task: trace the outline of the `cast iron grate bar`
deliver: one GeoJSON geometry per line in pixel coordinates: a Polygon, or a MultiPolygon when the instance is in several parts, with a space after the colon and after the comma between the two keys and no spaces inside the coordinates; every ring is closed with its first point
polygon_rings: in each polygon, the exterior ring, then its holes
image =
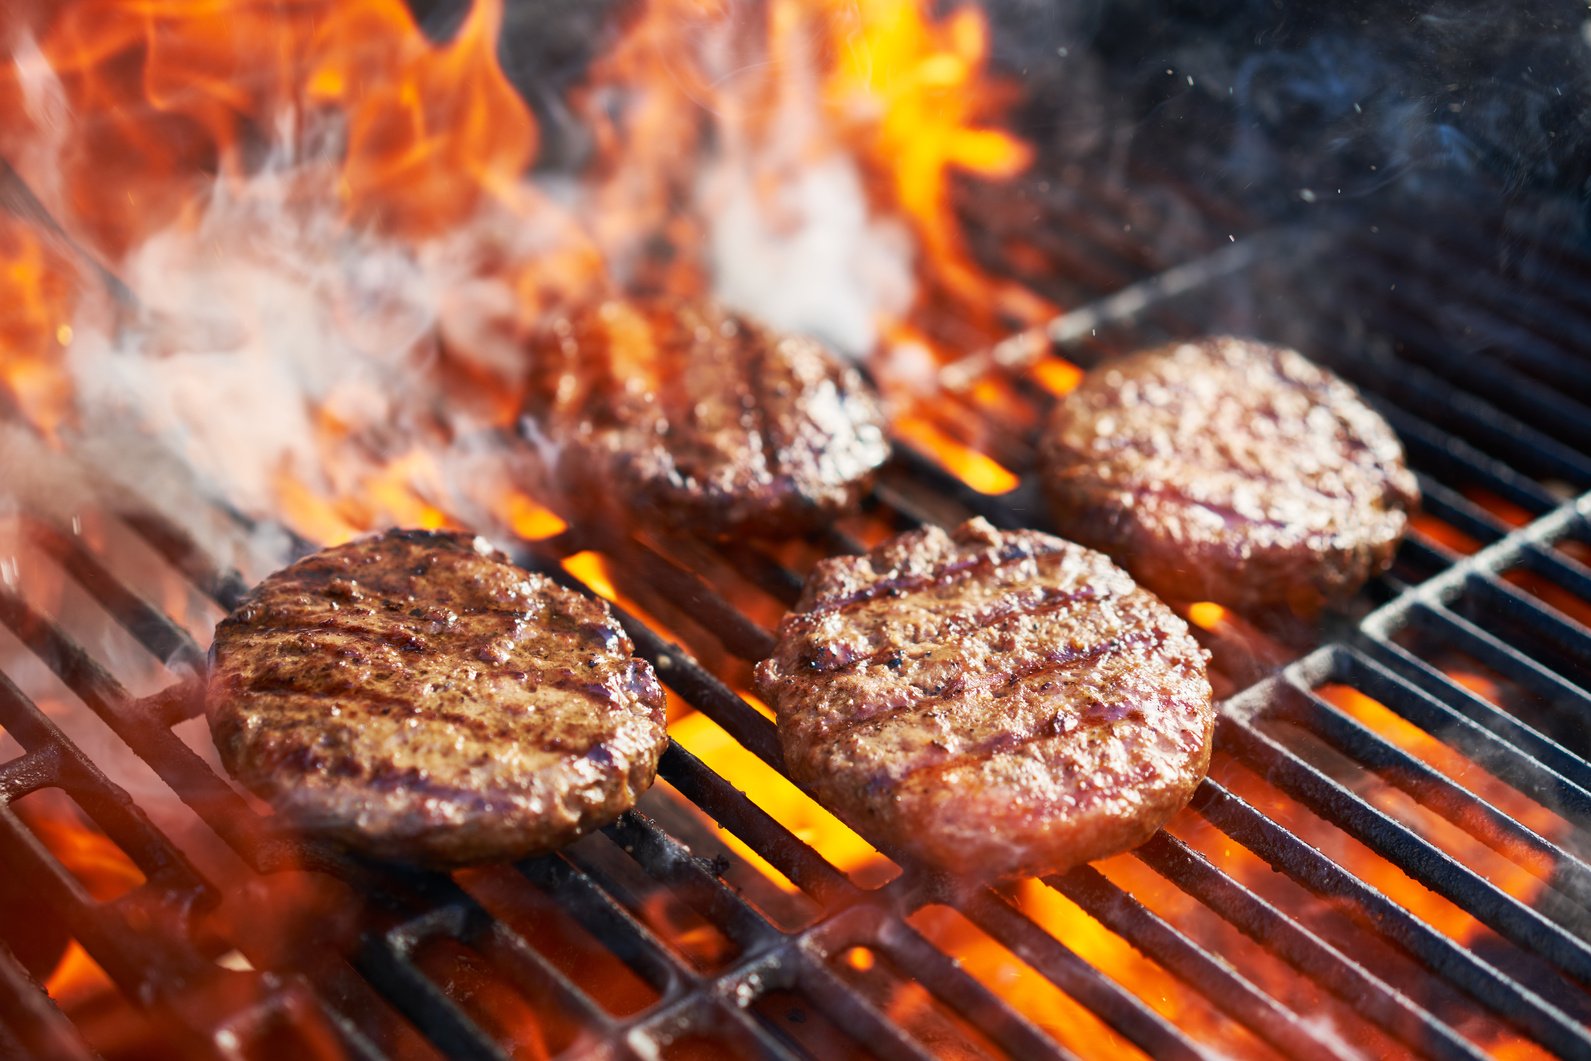
{"type": "Polygon", "coordinates": [[[1162,832],[1137,850],[1137,857],[1251,938],[1277,954],[1291,966],[1355,1008],[1405,1046],[1440,1057],[1472,1059],[1483,1054],[1413,1000],[1289,917],[1174,837],[1162,832]]]}
{"type": "Polygon", "coordinates": [[[1263,718],[1295,724],[1343,752],[1362,765],[1498,852],[1584,903],[1587,897],[1589,869],[1579,858],[1535,832],[1364,725],[1312,691],[1287,684],[1272,700],[1263,718]]]}
{"type": "Polygon", "coordinates": [[[101,603],[112,616],[162,664],[183,669],[195,675],[202,673],[205,663],[205,653],[182,627],[117,582],[84,547],[82,541],[66,535],[38,519],[26,517],[28,537],[68,574],[101,603]]]}
{"type": "Polygon", "coordinates": [[[1425,371],[1442,373],[1443,377],[1461,384],[1465,390],[1510,417],[1528,416],[1533,424],[1550,431],[1550,437],[1584,451],[1591,448],[1591,429],[1586,428],[1591,410],[1553,385],[1515,374],[1483,351],[1453,353],[1454,343],[1439,333],[1436,324],[1393,310],[1378,312],[1375,308],[1376,281],[1368,273],[1350,286],[1365,296],[1375,320],[1386,320],[1389,332],[1399,336],[1398,359],[1416,361],[1425,371]]]}
{"type": "MultiPolygon", "coordinates": [[[[216,892],[154,826],[126,793],[111,782],[44,713],[4,676],[0,674],[0,724],[30,751],[0,767],[0,847],[10,874],[7,887],[21,887],[50,901],[62,923],[126,995],[165,1014],[194,1050],[218,1030],[215,1014],[194,997],[194,986],[216,976],[216,969],[200,951],[193,919],[215,904],[216,892]],[[59,788],[67,793],[143,873],[144,882],[110,903],[96,903],[12,811],[9,805],[28,793],[47,787],[59,788]]],[[[297,974],[278,984],[255,978],[253,1010],[291,1007],[302,988],[297,974]]],[[[377,1057],[375,1047],[350,1021],[328,1014],[333,1031],[349,1057],[377,1057]]],[[[21,1026],[38,1025],[38,1006],[28,1006],[21,1026]]],[[[41,1001],[45,997],[35,985],[28,991],[41,1001]]]]}
{"type": "Polygon", "coordinates": [[[1331,1051],[1331,1044],[1312,1026],[1298,1022],[1291,1013],[1215,955],[1187,937],[1090,866],[1082,866],[1061,877],[1046,877],[1044,883],[1062,893],[1100,922],[1136,946],[1185,983],[1197,989],[1225,1014],[1254,1031],[1257,1036],[1286,1056],[1308,1057],[1331,1051]]]}
{"type": "Polygon", "coordinates": [[[1007,1004],[977,980],[959,973],[956,961],[945,954],[899,917],[877,918],[869,907],[858,907],[832,918],[822,931],[837,935],[837,945],[829,945],[830,953],[842,953],[850,944],[863,941],[884,953],[897,969],[928,972],[938,997],[977,1030],[1016,1057],[1071,1058],[1071,1054],[1024,1018],[1006,1019],[1007,1004]],[[853,930],[848,924],[852,920],[863,923],[853,930]]]}
{"type": "Polygon", "coordinates": [[[1510,529],[1496,517],[1445,484],[1424,473],[1417,473],[1421,494],[1421,509],[1423,513],[1434,517],[1462,532],[1484,545],[1489,544],[1506,535],[1510,529]]]}
{"type": "MultiPolygon", "coordinates": [[[[428,931],[490,942],[512,956],[523,989],[576,1011],[599,1039],[657,1043],[691,1030],[716,1031],[773,1056],[794,1056],[799,1045],[727,1000],[725,992],[755,983],[799,989],[877,1033],[889,1056],[922,1057],[922,1048],[826,968],[840,930],[867,917],[877,946],[915,957],[929,990],[1004,1049],[1044,1046],[1049,1040],[904,924],[915,872],[871,897],[702,762],[676,745],[665,755],[663,775],[682,796],[727,827],[825,909],[814,926],[792,935],[775,927],[680,841],[636,811],[607,830],[646,873],[738,944],[741,955],[726,971],[696,976],[610,894],[615,885],[575,855],[528,862],[519,872],[581,911],[574,915],[665,997],[634,1020],[609,1019],[528,944],[469,899],[435,882],[412,893],[426,912],[368,937],[360,968],[392,998],[415,1000],[434,1040],[483,1057],[502,1052],[454,1003],[412,978],[407,951],[428,931]]],[[[1494,577],[1513,563],[1584,590],[1583,572],[1540,549],[1568,506],[1519,468],[1572,479],[1586,472],[1585,460],[1481,401],[1436,379],[1437,396],[1458,400],[1459,416],[1437,421],[1391,406],[1420,464],[1441,472],[1433,512],[1486,545],[1474,558],[1422,553],[1430,577],[1374,614],[1350,640],[1418,685],[1422,695],[1366,689],[1396,711],[1428,720],[1485,718],[1462,744],[1522,791],[1580,793],[1585,760],[1478,702],[1386,636],[1423,620],[1484,646],[1492,658],[1558,694],[1584,696],[1566,677],[1539,667],[1540,647],[1560,671],[1586,649],[1586,631],[1494,577]],[[1513,532],[1447,485],[1476,483],[1544,518],[1513,532]],[[1524,652],[1477,624],[1505,615],[1530,643],[1524,652]]],[[[1530,968],[1501,968],[1447,938],[1215,784],[1205,783],[1196,806],[1214,825],[1315,892],[1345,897],[1419,962],[1561,1054],[1587,1054],[1585,1026],[1549,1000],[1552,985],[1530,968]]],[[[366,867],[259,829],[246,805],[169,731],[196,708],[191,694],[153,711],[134,705],[109,673],[10,591],[0,591],[0,618],[209,824],[258,869],[314,864],[342,877],[395,886],[366,867]],[[237,811],[239,824],[226,831],[216,823],[237,811]]],[[[1374,1021],[1419,1029],[1420,1049],[1443,1056],[1474,1056],[1463,1037],[1164,833],[1139,853],[1146,864],[1256,938],[1283,939],[1288,963],[1357,1002],[1374,1021]]],[[[1207,1050],[993,892],[946,900],[1120,1032],[1156,1056],[1203,1057],[1207,1050]]],[[[1237,973],[1224,973],[1201,945],[1089,869],[1060,881],[1121,935],[1186,978],[1206,980],[1205,994],[1262,1038],[1291,1050],[1317,1045],[1305,1026],[1237,973]]],[[[1386,771],[1413,767],[1411,787],[1450,813],[1480,812],[1503,841],[1564,865],[1554,886],[1583,891],[1585,868],[1558,849],[1322,704],[1302,689],[1306,706],[1293,719],[1386,771]]],[[[1415,869],[1447,873],[1440,856],[1260,730],[1230,719],[1222,724],[1263,771],[1279,776],[1341,828],[1346,821],[1385,847],[1416,851],[1415,869]]],[[[627,629],[670,687],[771,767],[782,766],[774,727],[681,647],[624,614],[627,629]]],[[[601,549],[626,572],[706,610],[709,632],[745,660],[765,653],[769,635],[667,548],[606,542],[601,549]]],[[[177,624],[126,590],[75,542],[46,527],[35,540],[158,659],[196,668],[203,655],[177,624]]],[[[1043,521],[1027,485],[1000,499],[978,493],[910,447],[902,446],[872,500],[874,512],[903,527],[932,518],[888,483],[912,484],[1006,527],[1043,521]]],[[[1583,977],[1585,954],[1559,928],[1460,866],[1447,894],[1467,910],[1504,919],[1529,950],[1564,959],[1583,977]]],[[[217,571],[187,537],[155,517],[127,520],[160,554],[225,608],[237,603],[243,580],[217,571]]],[[[1098,225],[1086,233],[1101,252],[1093,266],[1101,284],[1119,288],[1149,262],[1098,225]]],[[[750,548],[728,558],[731,566],[779,600],[799,592],[800,578],[750,548]]],[[[556,561],[577,542],[520,544],[568,583],[556,561]]],[[[1007,432],[996,448],[1023,472],[1032,457],[1022,438],[1007,432]]],[[[829,552],[860,550],[855,539],[835,529],[818,539],[829,552]]],[[[10,763],[7,775],[49,765],[41,757],[10,763]]],[[[1152,330],[1153,307],[1133,320],[1140,335],[1152,330]]],[[[1341,649],[1330,659],[1354,659],[1361,677],[1374,667],[1341,649]]],[[[1318,661],[1293,667],[1290,677],[1307,676],[1318,661]]]]}
{"type": "Polygon", "coordinates": [[[0,1054],[7,1056],[49,1058],[65,1061],[91,1061],[95,1057],[79,1031],[54,1004],[5,945],[0,942],[0,1054]]]}
{"type": "Polygon", "coordinates": [[[1212,1061],[1215,1056],[1129,991],[1108,978],[1100,976],[1096,969],[999,895],[983,891],[958,904],[967,917],[1005,947],[1154,1058],[1200,1059],[1212,1061]]]}
{"type": "Polygon", "coordinates": [[[1583,983],[1591,982],[1591,947],[1486,879],[1340,783],[1255,726],[1226,713],[1217,729],[1224,746],[1279,788],[1401,868],[1408,875],[1459,906],[1523,948],[1541,955],[1583,983]]]}
{"type": "MultiPolygon", "coordinates": [[[[1464,616],[1441,605],[1421,602],[1409,610],[1422,612],[1441,625],[1445,636],[1451,639],[1455,646],[1487,667],[1527,690],[1543,705],[1562,705],[1556,709],[1572,723],[1579,723],[1581,710],[1591,706],[1591,693],[1464,616]]],[[[1576,727],[1577,736],[1584,731],[1576,727]]]]}
{"type": "Polygon", "coordinates": [[[1368,916],[1379,932],[1430,969],[1529,1034],[1559,1051],[1577,1056],[1591,1056],[1591,1036],[1584,1023],[1563,1012],[1526,983],[1505,974],[1472,951],[1446,937],[1213,780],[1203,782],[1191,805],[1216,827],[1272,866],[1318,895],[1346,900],[1368,916]]]}
{"type": "Polygon", "coordinates": [[[1346,649],[1341,657],[1348,682],[1429,734],[1439,734],[1442,742],[1452,746],[1493,774],[1543,804],[1582,824],[1591,823],[1591,764],[1500,710],[1451,679],[1390,644],[1361,637],[1356,648],[1361,646],[1412,680],[1408,685],[1372,660],[1346,649]],[[1411,662],[1419,666],[1414,674],[1407,665],[1411,662]]]}

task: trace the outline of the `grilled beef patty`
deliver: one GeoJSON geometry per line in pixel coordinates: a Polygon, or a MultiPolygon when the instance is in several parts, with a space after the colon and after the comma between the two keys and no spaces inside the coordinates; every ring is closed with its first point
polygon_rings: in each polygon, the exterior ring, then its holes
{"type": "Polygon", "coordinates": [[[655,299],[605,302],[552,321],[532,344],[530,385],[522,425],[529,439],[554,454],[564,495],[603,516],[619,513],[711,535],[742,533],[784,537],[808,529],[857,504],[888,452],[880,406],[857,372],[810,338],[778,335],[747,319],[710,304],[655,299]]]}
{"type": "Polygon", "coordinates": [[[795,609],[781,622],[776,653],[757,667],[757,688],[774,709],[790,776],[870,837],[959,874],[983,878],[1061,870],[1139,845],[1188,800],[1208,767],[1214,718],[1204,654],[1179,618],[1100,553],[1033,531],[1001,532],[976,519],[950,533],[934,528],[900,534],[864,556],[826,560],[816,567],[795,609]]]}
{"type": "Polygon", "coordinates": [[[648,663],[632,657],[633,647],[605,605],[517,567],[480,540],[461,534],[391,531],[311,555],[264,580],[216,630],[206,710],[223,763],[246,787],[270,801],[288,824],[376,855],[439,864],[510,859],[558,847],[618,816],[650,786],[666,741],[661,690],[648,663]]]}
{"type": "Polygon", "coordinates": [[[1094,371],[1055,408],[1043,445],[1044,480],[1058,531],[1115,557],[1144,585],[1174,601],[1211,600],[1243,610],[1283,605],[1305,615],[1344,600],[1389,566],[1419,492],[1393,430],[1344,381],[1293,351],[1243,339],[1217,338],[1126,356],[1094,371]]]}

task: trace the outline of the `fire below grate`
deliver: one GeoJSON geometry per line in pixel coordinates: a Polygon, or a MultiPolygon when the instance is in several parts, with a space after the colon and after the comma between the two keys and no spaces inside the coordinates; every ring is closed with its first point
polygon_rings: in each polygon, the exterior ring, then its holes
{"type": "Polygon", "coordinates": [[[1377,217],[1349,209],[1244,239],[1177,266],[1128,249],[1107,220],[1142,206],[1107,188],[1053,190],[1068,245],[1045,251],[1080,258],[1057,297],[1081,308],[952,371],[947,390],[914,412],[935,444],[904,437],[864,515],[784,553],[675,540],[593,540],[576,531],[507,543],[522,563],[609,598],[677,702],[660,784],[635,811],[564,852],[513,866],[443,875],[395,871],[281,833],[194,748],[205,617],[232,607],[248,580],[217,565],[169,520],[127,508],[86,533],[19,516],[15,536],[180,681],[138,698],[120,679],[121,656],[85,650],[56,610],[9,576],[0,590],[0,621],[16,641],[0,683],[0,726],[21,751],[0,767],[0,899],[31,895],[119,994],[129,1015],[110,1033],[39,991],[51,968],[27,968],[10,921],[0,931],[0,1053],[70,1058],[159,1046],[184,1056],[531,1057],[1145,1055],[1157,1058],[1398,1053],[1469,1059],[1530,1047],[1591,1058],[1591,868],[1583,856],[1591,798],[1586,660],[1591,659],[1591,459],[1586,456],[1591,303],[1580,284],[1491,272],[1485,283],[1450,262],[1484,263],[1493,240],[1550,244],[1549,236],[1485,224],[1442,232],[1438,254],[1377,217]],[[773,724],[739,689],[810,562],[897,529],[981,514],[1004,526],[1044,524],[1031,484],[1033,426],[1075,373],[1121,349],[1224,326],[1296,343],[1350,376],[1379,404],[1404,439],[1428,502],[1394,569],[1320,632],[1257,625],[1194,603],[1188,608],[1225,684],[1216,765],[1188,810],[1140,850],[1055,878],[970,893],[875,852],[833,822],[811,843],[819,812],[783,780],[773,724]],[[48,789],[67,794],[141,878],[116,898],[97,897],[30,822],[27,799],[48,789]],[[193,858],[80,736],[94,719],[142,764],[224,854],[193,858]],[[156,604],[104,542],[125,536],[200,592],[204,607],[156,604]],[[1344,289],[1314,281],[1310,261],[1352,253],[1344,289]],[[44,697],[80,701],[92,715],[69,725],[44,697]]]}

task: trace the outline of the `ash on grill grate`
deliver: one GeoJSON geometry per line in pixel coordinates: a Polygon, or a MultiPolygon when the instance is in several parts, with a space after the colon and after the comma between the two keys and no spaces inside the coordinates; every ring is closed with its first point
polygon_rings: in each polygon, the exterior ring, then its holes
{"type": "MultiPolygon", "coordinates": [[[[1117,233],[1129,196],[1080,181],[1053,191],[1070,256],[1076,308],[1033,341],[957,367],[946,390],[905,413],[894,459],[862,512],[812,539],[776,547],[553,529],[539,538],[488,527],[525,563],[608,597],[670,691],[671,743],[655,791],[614,825],[554,856],[447,876],[380,867],[282,833],[217,771],[190,686],[212,622],[260,572],[225,571],[159,513],[103,512],[79,529],[22,516],[6,529],[29,574],[0,584],[1,857],[11,873],[0,889],[35,901],[53,932],[0,917],[0,1048],[44,1057],[132,1054],[153,1040],[202,1056],[511,1056],[764,1054],[770,1056],[1263,1056],[1366,1052],[1467,1058],[1534,1045],[1569,1056],[1591,1056],[1591,872],[1582,855],[1591,800],[1586,612],[1591,470],[1581,442],[1588,313],[1577,289],[1465,282],[1464,316],[1451,315],[1452,272],[1360,207],[1279,237],[1267,234],[1180,264],[1151,260],[1117,233]],[[982,514],[1001,526],[1044,525],[1031,485],[1033,429],[1080,370],[1125,349],[1211,328],[1234,328],[1301,345],[1358,382],[1400,430],[1428,502],[1394,569],[1320,629],[1264,624],[1192,601],[1186,611],[1216,658],[1226,696],[1215,767],[1191,807],[1145,847],[1057,878],[965,893],[875,849],[784,778],[771,719],[748,691],[750,669],[812,562],[912,526],[982,514]],[[126,872],[122,895],[93,882],[85,858],[31,807],[51,790],[66,794],[126,872]],[[1363,262],[1344,293],[1317,283],[1295,247],[1345,254],[1363,262]],[[1506,356],[1453,358],[1505,342],[1506,356]],[[1347,296],[1363,315],[1343,325],[1347,296]]],[[[1478,262],[1485,230],[1442,238],[1478,262]]]]}

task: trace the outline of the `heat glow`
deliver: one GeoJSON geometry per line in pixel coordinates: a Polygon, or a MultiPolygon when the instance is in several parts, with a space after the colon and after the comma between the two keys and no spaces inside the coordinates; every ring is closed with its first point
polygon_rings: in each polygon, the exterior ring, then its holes
{"type": "MultiPolygon", "coordinates": [[[[174,410],[147,426],[202,453],[200,473],[245,510],[287,514],[297,532],[327,542],[388,522],[444,523],[393,488],[423,459],[442,466],[463,437],[512,426],[523,369],[519,341],[547,308],[629,287],[698,295],[712,290],[781,326],[809,327],[878,362],[887,388],[921,384],[923,359],[955,355],[935,321],[978,322],[988,338],[1049,308],[975,264],[950,199],[953,179],[1007,180],[1028,165],[1031,148],[997,124],[1014,91],[988,72],[988,28],[974,6],[941,10],[923,0],[773,0],[764,7],[668,0],[645,2],[568,93],[567,106],[592,140],[573,172],[544,179],[534,171],[542,133],[499,61],[502,0],[478,0],[444,40],[425,34],[402,0],[140,0],[16,6],[0,24],[14,62],[0,69],[0,153],[65,236],[51,239],[38,219],[0,218],[0,269],[20,298],[0,318],[0,384],[41,432],[102,430],[101,397],[78,381],[127,371],[126,352],[162,362],[132,381],[137,405],[174,410]],[[229,422],[224,405],[251,397],[287,412],[278,424],[229,422]],[[424,458],[388,425],[442,420],[424,458]],[[110,297],[96,267],[130,281],[131,299],[110,297]],[[228,400],[203,402],[195,376],[222,381],[228,400]],[[255,311],[237,304],[270,291],[255,311]]],[[[1009,477],[981,452],[922,428],[913,437],[954,471],[996,491],[1009,477]]]]}
{"type": "MultiPolygon", "coordinates": [[[[555,499],[506,481],[482,499],[458,490],[460,459],[513,445],[525,335],[548,309],[622,290],[718,294],[785,327],[809,327],[871,363],[896,406],[895,435],[979,492],[1003,494],[1019,481],[932,387],[938,365],[1047,317],[1054,307],[980,268],[952,202],[957,180],[1006,181],[1029,165],[1033,149],[1000,125],[1013,93],[989,68],[989,29],[977,7],[916,0],[642,0],[559,105],[586,138],[560,155],[558,174],[537,172],[550,139],[499,62],[504,0],[477,0],[445,39],[427,35],[400,0],[20,0],[0,16],[0,158],[44,211],[0,214],[0,396],[42,437],[63,450],[92,439],[98,453],[128,452],[127,478],[145,484],[144,450],[119,447],[113,429],[156,438],[180,466],[194,444],[211,462],[191,471],[204,499],[287,524],[310,543],[333,544],[386,525],[457,526],[545,541],[568,529],[555,499]],[[132,297],[104,281],[101,268],[127,281],[132,297]]],[[[1000,897],[1166,1017],[1244,1056],[1263,1053],[1198,995],[1047,883],[1026,880],[1000,897]]],[[[894,878],[896,867],[713,721],[675,702],[673,736],[864,889],[894,878]]],[[[1084,1057],[1122,1057],[1126,1041],[954,909],[929,904],[909,922],[975,977],[1084,1057]]],[[[1555,840],[1563,822],[1353,689],[1323,691],[1336,706],[1555,840]]],[[[1382,784],[1373,796],[1526,901],[1541,891],[1543,867],[1486,843],[1382,784]]],[[[1462,944],[1486,937],[1486,928],[1362,846],[1342,841],[1337,861],[1462,944]]],[[[60,815],[40,827],[45,844],[96,899],[138,885],[98,833],[60,815]]],[[[480,989],[487,1017],[533,1057],[547,1052],[540,1028],[468,954],[439,953],[432,973],[480,989]]],[[[1263,890],[1280,875],[1187,811],[1172,829],[1243,884],[1263,890]]],[[[102,970],[72,941],[45,984],[62,1006],[114,991],[102,970]]],[[[1262,781],[1234,767],[1227,785],[1307,836],[1341,839],[1262,781]]],[[[665,633],[639,602],[623,598],[612,558],[592,548],[565,557],[567,572],[665,633]]],[[[1262,955],[1260,986],[1305,1013],[1319,1001],[1314,986],[1262,955]]],[[[1079,384],[1078,367],[1050,359],[1032,368],[1034,383],[1058,397],[1079,384]]],[[[1150,905],[1176,925],[1210,926],[1213,917],[1180,892],[1150,905]]],[[[1152,893],[1148,870],[1126,855],[1100,869],[1135,895],[1152,893]]],[[[726,829],[722,841],[785,892],[796,887],[726,829]]],[[[1205,631],[1238,624],[1213,603],[1193,603],[1188,614],[1205,631]]],[[[1431,523],[1426,533],[1459,551],[1479,544],[1431,523]]],[[[987,413],[1006,399],[991,386],[969,395],[987,413]]],[[[1530,514],[1475,497],[1510,526],[1530,514]]],[[[672,942],[684,953],[706,946],[687,925],[672,942]]],[[[1482,1044],[1503,1054],[1523,1047],[1499,1036],[1482,1044]]],[[[1585,602],[1549,600],[1584,621],[1585,602]]],[[[666,936],[670,919],[657,912],[647,923],[666,936]]]]}

